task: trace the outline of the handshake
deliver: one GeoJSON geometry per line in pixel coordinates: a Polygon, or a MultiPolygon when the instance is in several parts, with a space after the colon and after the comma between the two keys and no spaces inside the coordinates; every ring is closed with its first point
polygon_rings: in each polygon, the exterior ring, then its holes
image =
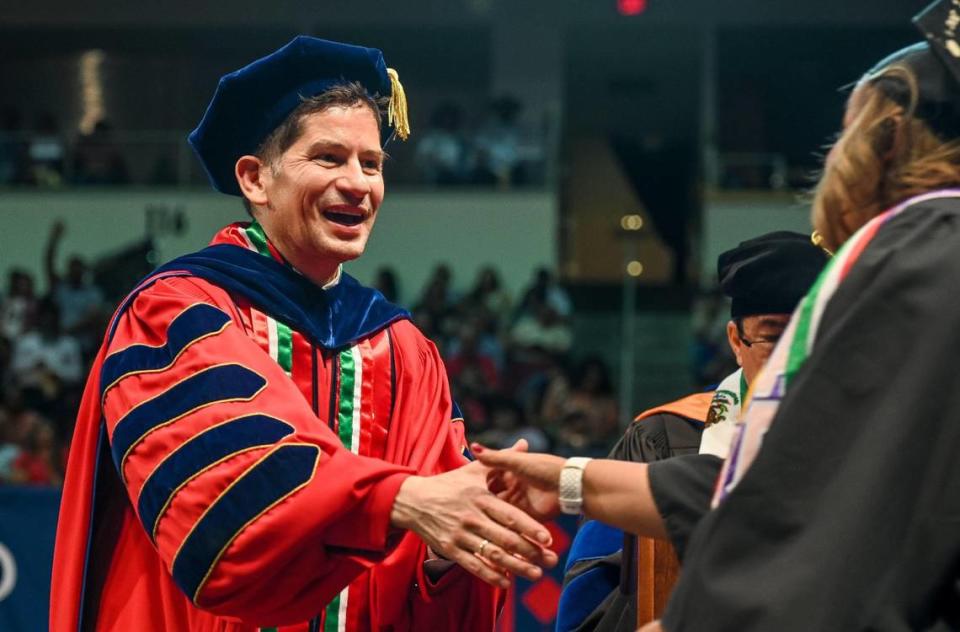
{"type": "Polygon", "coordinates": [[[454,562],[489,584],[503,588],[509,587],[511,574],[534,580],[541,578],[543,568],[551,568],[557,564],[559,557],[549,548],[553,539],[541,522],[559,515],[558,482],[565,460],[559,457],[541,454],[526,454],[527,444],[521,439],[509,450],[491,450],[474,443],[472,449],[478,460],[455,470],[431,477],[411,477],[403,483],[393,505],[390,522],[396,527],[408,529],[418,534],[436,556],[454,562]]]}

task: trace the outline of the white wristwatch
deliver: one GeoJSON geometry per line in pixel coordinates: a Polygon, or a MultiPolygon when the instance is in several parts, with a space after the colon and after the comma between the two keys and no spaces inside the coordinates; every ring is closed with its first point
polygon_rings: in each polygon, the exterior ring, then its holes
{"type": "Polygon", "coordinates": [[[582,481],[584,469],[591,458],[583,457],[570,457],[565,463],[560,474],[558,490],[560,508],[563,513],[576,515],[582,513],[582,481]]]}

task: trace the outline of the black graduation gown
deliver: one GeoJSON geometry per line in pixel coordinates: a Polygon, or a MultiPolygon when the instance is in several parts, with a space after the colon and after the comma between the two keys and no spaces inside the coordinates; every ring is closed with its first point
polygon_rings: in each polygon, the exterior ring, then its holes
{"type": "MultiPolygon", "coordinates": [[[[618,460],[649,463],[680,456],[697,454],[703,429],[702,424],[671,413],[659,413],[632,424],[611,451],[609,458],[618,460]]],[[[621,574],[620,586],[611,591],[603,601],[575,628],[575,632],[633,632],[636,628],[636,588],[633,576],[637,573],[633,564],[623,565],[623,549],[612,554],[598,558],[590,558],[573,564],[563,578],[565,586],[578,577],[599,567],[607,567],[611,573],[621,574]]],[[[721,460],[709,456],[705,459],[714,464],[711,485],[719,472],[721,460]]],[[[698,498],[702,516],[708,507],[709,491],[698,498]]],[[[635,536],[626,535],[624,548],[628,551],[633,550],[635,536]]],[[[679,499],[675,503],[692,502],[689,493],[678,493],[679,499]]]]}
{"type": "Polygon", "coordinates": [[[752,631],[831,631],[960,629],[960,200],[948,199],[917,204],[882,226],[827,305],[811,356],[796,375],[752,467],[724,504],[703,518],[689,542],[682,574],[662,622],[667,632],[752,631]]]}

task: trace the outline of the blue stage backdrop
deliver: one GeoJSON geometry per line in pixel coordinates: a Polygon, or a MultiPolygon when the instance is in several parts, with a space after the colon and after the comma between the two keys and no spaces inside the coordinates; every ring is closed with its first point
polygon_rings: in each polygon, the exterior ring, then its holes
{"type": "Polygon", "coordinates": [[[48,630],[49,590],[56,525],[60,496],[60,489],[24,487],[0,487],[0,630],[7,632],[34,632],[48,630]]]}
{"type": "MultiPolygon", "coordinates": [[[[60,497],[59,489],[27,487],[0,487],[0,632],[38,632],[48,629],[49,591],[54,541],[60,497]]],[[[554,537],[554,548],[561,558],[560,564],[537,582],[518,581],[511,593],[498,626],[498,632],[544,632],[553,630],[564,562],[577,525],[576,517],[563,516],[547,525],[554,537]]]]}

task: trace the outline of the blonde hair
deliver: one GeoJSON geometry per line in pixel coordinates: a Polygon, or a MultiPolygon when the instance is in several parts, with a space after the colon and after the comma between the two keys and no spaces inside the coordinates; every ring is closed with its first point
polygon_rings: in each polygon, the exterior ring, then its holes
{"type": "Polygon", "coordinates": [[[915,112],[918,96],[918,85],[914,73],[904,65],[894,65],[861,81],[849,100],[859,108],[831,149],[819,181],[813,192],[812,219],[814,227],[823,237],[825,247],[834,250],[870,219],[909,197],[929,191],[960,184],[960,140],[942,141],[915,112]],[[877,84],[881,82],[899,82],[898,88],[906,88],[910,96],[905,107],[892,99],[877,84]]]}

